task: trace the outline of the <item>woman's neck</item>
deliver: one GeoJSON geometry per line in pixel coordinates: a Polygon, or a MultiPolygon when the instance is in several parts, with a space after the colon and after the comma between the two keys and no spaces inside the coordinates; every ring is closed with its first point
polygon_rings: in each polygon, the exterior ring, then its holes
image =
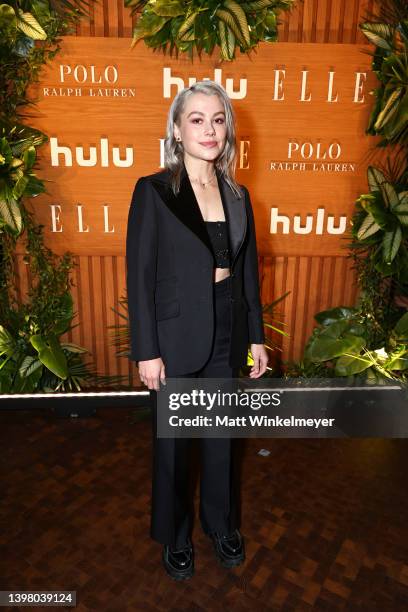
{"type": "Polygon", "coordinates": [[[205,184],[209,182],[214,179],[216,172],[215,166],[213,162],[192,163],[192,162],[188,160],[184,160],[184,165],[187,173],[190,179],[196,182],[201,184],[205,184]]]}

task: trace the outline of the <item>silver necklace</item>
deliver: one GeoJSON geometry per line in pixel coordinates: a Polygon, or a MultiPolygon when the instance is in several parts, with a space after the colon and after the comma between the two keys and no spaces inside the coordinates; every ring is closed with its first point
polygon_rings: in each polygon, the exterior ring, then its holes
{"type": "Polygon", "coordinates": [[[198,179],[194,179],[188,175],[190,179],[190,181],[195,182],[199,184],[204,188],[211,183],[214,179],[216,175],[215,171],[214,174],[212,178],[208,181],[207,182],[203,182],[198,179]]]}

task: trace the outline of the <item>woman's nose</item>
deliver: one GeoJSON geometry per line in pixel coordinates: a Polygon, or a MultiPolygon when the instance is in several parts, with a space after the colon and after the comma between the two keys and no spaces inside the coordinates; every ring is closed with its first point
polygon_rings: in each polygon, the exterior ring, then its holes
{"type": "Polygon", "coordinates": [[[207,125],[206,130],[205,128],[205,133],[208,134],[214,134],[215,132],[214,126],[212,125],[207,125]]]}

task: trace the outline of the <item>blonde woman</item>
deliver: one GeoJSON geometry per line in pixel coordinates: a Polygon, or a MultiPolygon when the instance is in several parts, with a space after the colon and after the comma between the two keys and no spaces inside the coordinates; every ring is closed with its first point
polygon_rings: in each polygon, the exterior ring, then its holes
{"type": "MultiPolygon", "coordinates": [[[[235,181],[236,147],[234,111],[226,91],[213,81],[205,80],[179,92],[169,110],[165,148],[165,170],[138,179],[134,192],[128,218],[127,245],[127,285],[131,340],[131,359],[137,362],[141,381],[151,390],[154,432],[151,537],[163,545],[163,563],[168,574],[177,581],[189,578],[194,574],[194,552],[190,535],[192,521],[189,491],[189,439],[156,438],[156,394],[166,377],[235,378],[246,361],[249,345],[255,361],[249,376],[257,378],[265,372],[268,360],[266,350],[259,290],[256,238],[253,214],[248,190],[235,181]]],[[[243,538],[239,530],[238,494],[231,439],[201,438],[200,520],[203,530],[212,540],[217,558],[224,567],[233,567],[243,562],[245,557],[243,538]]]]}

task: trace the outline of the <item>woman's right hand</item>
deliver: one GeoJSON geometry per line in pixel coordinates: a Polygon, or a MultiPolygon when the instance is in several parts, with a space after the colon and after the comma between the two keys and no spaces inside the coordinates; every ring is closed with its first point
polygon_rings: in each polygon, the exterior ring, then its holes
{"type": "Polygon", "coordinates": [[[158,391],[160,387],[159,386],[160,381],[165,385],[165,367],[161,357],[153,359],[138,362],[139,375],[140,379],[149,389],[158,391]]]}

